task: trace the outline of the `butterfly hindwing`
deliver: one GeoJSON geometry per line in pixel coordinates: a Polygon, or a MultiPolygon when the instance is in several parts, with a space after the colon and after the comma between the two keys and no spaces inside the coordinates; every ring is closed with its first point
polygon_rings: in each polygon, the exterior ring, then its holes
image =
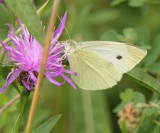
{"type": "Polygon", "coordinates": [[[93,90],[109,88],[116,84],[121,78],[121,74],[116,70],[112,63],[104,59],[101,59],[101,57],[92,52],[85,50],[80,50],[76,52],[75,53],[73,57],[71,55],[70,60],[70,64],[71,70],[77,72],[78,74],[78,76],[76,76],[72,77],[74,81],[78,84],[80,88],[93,90]]]}

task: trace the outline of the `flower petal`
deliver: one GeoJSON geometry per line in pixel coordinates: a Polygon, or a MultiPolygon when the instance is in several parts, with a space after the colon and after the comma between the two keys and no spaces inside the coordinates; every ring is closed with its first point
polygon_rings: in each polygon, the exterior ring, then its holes
{"type": "Polygon", "coordinates": [[[29,72],[31,80],[34,80],[32,81],[36,83],[37,79],[33,72],[29,72]]]}
{"type": "Polygon", "coordinates": [[[24,86],[25,86],[28,91],[29,89],[29,91],[33,89],[34,85],[35,86],[33,82],[29,84],[28,84],[27,80],[29,79],[22,79],[22,82],[24,86]]]}
{"type": "Polygon", "coordinates": [[[78,73],[75,72],[70,70],[64,70],[64,72],[75,76],[78,76],[78,73]]]}
{"type": "Polygon", "coordinates": [[[6,83],[0,90],[0,93],[2,93],[14,80],[18,77],[21,72],[22,71],[18,69],[8,74],[11,76],[7,78],[6,83]]]}
{"type": "Polygon", "coordinates": [[[58,40],[62,33],[65,27],[66,20],[67,14],[67,13],[66,11],[62,19],[61,20],[61,21],[57,29],[54,33],[52,37],[52,41],[51,44],[56,42],[58,40]]]}
{"type": "Polygon", "coordinates": [[[3,47],[6,51],[10,51],[9,47],[4,43],[2,42],[4,41],[0,40],[0,45],[1,43],[3,47]]]}
{"type": "Polygon", "coordinates": [[[70,78],[65,75],[62,75],[62,76],[66,82],[67,81],[74,89],[76,89],[76,85],[74,83],[70,78]]]}
{"type": "Polygon", "coordinates": [[[29,71],[27,76],[25,76],[22,78],[22,82],[24,86],[25,86],[27,90],[31,90],[35,87],[37,79],[35,75],[34,76],[34,72],[29,71]]]}
{"type": "Polygon", "coordinates": [[[53,77],[49,75],[46,75],[47,79],[52,83],[58,86],[63,86],[65,83],[65,79],[63,83],[61,83],[53,79],[53,77]]]}

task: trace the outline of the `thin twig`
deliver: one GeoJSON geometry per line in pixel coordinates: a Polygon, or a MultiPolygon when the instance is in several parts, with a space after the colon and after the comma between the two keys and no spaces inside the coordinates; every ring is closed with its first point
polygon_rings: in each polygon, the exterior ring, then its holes
{"type": "Polygon", "coordinates": [[[44,73],[46,65],[47,58],[51,40],[52,39],[52,35],[54,30],[54,26],[55,24],[58,11],[59,3],[60,5],[60,0],[54,0],[54,3],[52,13],[51,19],[47,30],[46,40],[45,43],[43,56],[41,66],[40,71],[38,75],[37,83],[36,83],[34,95],[32,101],[31,107],[28,120],[26,129],[26,133],[31,133],[32,124],[33,122],[33,118],[35,114],[35,110],[37,105],[39,94],[40,87],[44,76],[44,73]]]}
{"type": "Polygon", "coordinates": [[[1,115],[15,102],[18,98],[19,100],[20,95],[19,94],[17,95],[6,104],[5,106],[0,109],[0,115],[1,115]]]}

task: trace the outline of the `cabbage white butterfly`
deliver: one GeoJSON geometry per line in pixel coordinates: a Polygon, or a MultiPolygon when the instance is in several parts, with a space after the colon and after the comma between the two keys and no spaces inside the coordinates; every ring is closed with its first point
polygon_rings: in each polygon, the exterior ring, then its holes
{"type": "Polygon", "coordinates": [[[78,43],[74,41],[70,40],[65,42],[65,48],[71,70],[78,73],[78,76],[72,76],[73,81],[81,88],[87,90],[98,90],[110,88],[117,84],[117,82],[121,79],[123,74],[129,71],[133,68],[144,58],[147,53],[147,51],[135,46],[129,45],[125,43],[108,41],[92,41],[80,42],[78,43]]]}

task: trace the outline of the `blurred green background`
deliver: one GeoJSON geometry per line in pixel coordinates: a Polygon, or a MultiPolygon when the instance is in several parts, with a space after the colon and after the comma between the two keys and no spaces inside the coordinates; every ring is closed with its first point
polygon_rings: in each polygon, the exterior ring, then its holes
{"type": "MultiPolygon", "coordinates": [[[[60,40],[64,41],[70,39],[70,38],[76,41],[99,40],[106,40],[126,42],[137,45],[148,50],[148,55],[138,67],[141,67],[144,71],[148,72],[155,77],[159,79],[160,67],[159,59],[160,49],[160,0],[62,0],[60,5],[59,14],[60,18],[66,10],[68,14],[67,19],[66,30],[60,40]]],[[[152,96],[152,92],[133,82],[124,77],[116,86],[110,89],[101,91],[95,91],[91,92],[82,90],[78,88],[75,91],[68,83],[63,87],[59,87],[55,86],[48,81],[44,80],[41,90],[36,116],[33,127],[36,128],[38,125],[54,115],[61,114],[63,115],[53,130],[54,133],[121,133],[118,123],[118,115],[113,111],[117,105],[121,103],[120,96],[120,92],[123,92],[125,89],[130,88],[143,94],[147,100],[152,96]]],[[[17,115],[18,100],[13,106],[0,116],[0,133],[8,133],[11,131],[17,115]]],[[[0,39],[5,39],[8,32],[8,27],[4,25],[8,23],[13,23],[13,18],[10,17],[10,12],[6,9],[4,5],[0,5],[0,39]]],[[[0,95],[0,107],[4,106],[10,99],[16,95],[16,91],[11,87],[0,95]]],[[[43,24],[47,27],[50,14],[50,9],[41,17],[43,24]]],[[[25,128],[31,100],[32,98],[32,94],[30,97],[30,101],[26,110],[21,129],[25,128]]],[[[38,9],[46,0],[35,0],[34,2],[37,8],[38,9]]],[[[0,86],[4,85],[4,80],[0,77],[0,86]]],[[[60,20],[57,17],[57,26],[60,20]]]]}

